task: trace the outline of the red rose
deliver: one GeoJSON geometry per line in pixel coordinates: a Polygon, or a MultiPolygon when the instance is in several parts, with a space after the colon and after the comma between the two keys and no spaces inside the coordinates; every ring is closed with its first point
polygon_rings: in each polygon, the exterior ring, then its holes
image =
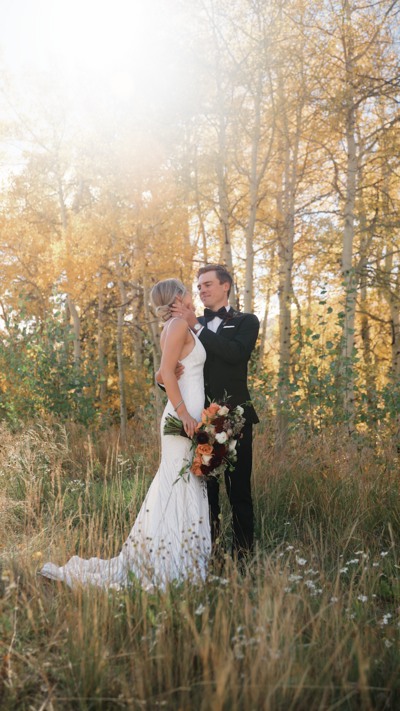
{"type": "Polygon", "coordinates": [[[216,433],[220,433],[220,432],[224,431],[224,424],[226,420],[226,419],[223,415],[219,417],[215,418],[212,423],[215,428],[216,433]]]}
{"type": "Polygon", "coordinates": [[[205,465],[201,465],[201,471],[203,475],[208,475],[210,473],[211,469],[210,467],[205,465]]]}
{"type": "Polygon", "coordinates": [[[211,469],[214,469],[218,467],[222,464],[223,459],[224,458],[220,455],[215,454],[210,461],[209,465],[211,469]]]}
{"type": "Polygon", "coordinates": [[[222,444],[215,442],[213,446],[213,451],[214,455],[217,455],[223,457],[227,450],[226,446],[223,444],[222,444]]]}

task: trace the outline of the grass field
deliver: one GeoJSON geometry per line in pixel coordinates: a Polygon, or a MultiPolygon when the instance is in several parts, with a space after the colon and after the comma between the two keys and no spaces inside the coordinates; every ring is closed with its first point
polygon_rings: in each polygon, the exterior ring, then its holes
{"type": "MultiPolygon", "coordinates": [[[[0,709],[50,711],[113,709],[195,711],[281,711],[333,711],[337,709],[400,709],[399,641],[400,633],[400,565],[397,557],[400,526],[399,463],[388,445],[379,444],[375,450],[358,447],[338,431],[309,440],[297,433],[286,450],[277,454],[271,447],[267,424],[258,428],[255,443],[254,490],[257,552],[246,574],[240,574],[227,554],[224,569],[212,570],[204,586],[171,586],[166,593],[147,594],[135,585],[124,591],[72,590],[40,579],[36,572],[46,560],[63,564],[71,555],[111,557],[119,552],[158,465],[159,453],[155,429],[138,426],[130,431],[126,452],[120,453],[116,429],[92,436],[76,427],[65,428],[37,423],[14,435],[3,424],[0,434],[0,709]]],[[[224,494],[224,532],[229,546],[229,512],[224,494]]]]}

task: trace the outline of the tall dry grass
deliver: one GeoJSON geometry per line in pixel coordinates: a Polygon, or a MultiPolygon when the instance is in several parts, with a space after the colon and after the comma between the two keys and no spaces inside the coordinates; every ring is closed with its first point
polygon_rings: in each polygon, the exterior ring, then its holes
{"type": "MultiPolygon", "coordinates": [[[[0,434],[0,705],[2,709],[40,710],[155,709],[217,711],[373,709],[400,709],[399,652],[400,589],[397,550],[400,527],[398,464],[393,452],[361,449],[345,440],[339,432],[311,440],[296,435],[288,449],[278,455],[270,448],[268,430],[259,428],[255,443],[254,493],[257,543],[255,555],[245,572],[238,571],[227,553],[224,567],[212,570],[205,585],[171,585],[166,592],[146,594],[136,585],[123,591],[76,590],[42,580],[36,573],[46,559],[61,564],[72,555],[111,557],[117,553],[128,533],[158,464],[158,436],[144,424],[131,431],[126,451],[121,453],[115,429],[94,437],[76,427],[66,429],[37,424],[14,435],[3,425],[0,434]]],[[[229,508],[223,499],[224,535],[229,548],[229,508]]]]}

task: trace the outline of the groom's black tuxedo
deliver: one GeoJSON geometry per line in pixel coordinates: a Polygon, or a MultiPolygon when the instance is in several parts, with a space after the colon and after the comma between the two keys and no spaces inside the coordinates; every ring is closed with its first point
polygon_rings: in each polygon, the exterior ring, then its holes
{"type": "MultiPolygon", "coordinates": [[[[199,335],[199,339],[205,348],[207,355],[204,371],[206,401],[208,405],[208,396],[211,400],[222,401],[225,391],[230,396],[229,403],[234,407],[250,400],[247,384],[247,365],[257,340],[259,328],[259,320],[254,314],[246,314],[230,309],[215,333],[207,328],[204,317],[199,317],[198,321],[204,326],[199,335]]],[[[246,424],[255,424],[259,422],[253,406],[245,407],[246,424]]]]}
{"type": "MultiPolygon", "coordinates": [[[[223,399],[225,391],[229,397],[228,403],[236,406],[250,400],[247,384],[247,365],[257,340],[259,328],[259,321],[255,315],[241,313],[231,309],[223,319],[216,333],[207,328],[204,317],[197,318],[204,327],[198,336],[208,354],[204,369],[206,404],[209,399],[219,401],[223,399]]],[[[237,450],[237,460],[234,472],[227,471],[225,475],[226,488],[232,508],[233,542],[233,550],[239,554],[252,549],[254,532],[252,499],[251,494],[252,444],[252,425],[260,422],[252,405],[245,407],[246,424],[243,430],[243,435],[237,450]]],[[[207,483],[210,508],[213,540],[218,538],[220,529],[219,484],[215,480],[207,483]]]]}

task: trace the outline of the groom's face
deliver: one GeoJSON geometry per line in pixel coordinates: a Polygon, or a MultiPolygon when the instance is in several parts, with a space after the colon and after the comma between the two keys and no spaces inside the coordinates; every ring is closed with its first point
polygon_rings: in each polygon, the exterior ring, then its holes
{"type": "Polygon", "coordinates": [[[228,303],[228,298],[227,294],[229,289],[229,283],[220,284],[216,271],[211,271],[200,275],[198,281],[198,289],[201,300],[205,306],[213,310],[214,310],[228,303]]]}

